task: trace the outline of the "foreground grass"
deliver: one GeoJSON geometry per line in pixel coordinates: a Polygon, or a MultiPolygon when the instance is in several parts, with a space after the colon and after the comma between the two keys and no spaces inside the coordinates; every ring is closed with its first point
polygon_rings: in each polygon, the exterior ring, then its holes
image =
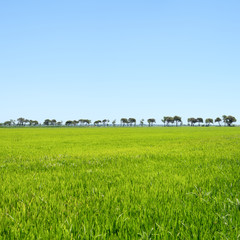
{"type": "Polygon", "coordinates": [[[216,128],[103,128],[85,129],[81,128],[35,129],[0,129],[0,239],[6,239],[187,239],[240,239],[240,128],[216,128]]]}

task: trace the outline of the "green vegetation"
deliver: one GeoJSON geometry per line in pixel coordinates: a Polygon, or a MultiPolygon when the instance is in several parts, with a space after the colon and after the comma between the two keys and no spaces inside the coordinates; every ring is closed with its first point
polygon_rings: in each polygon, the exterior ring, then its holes
{"type": "Polygon", "coordinates": [[[240,128],[186,128],[159,128],[154,128],[0,128],[0,135],[0,233],[1,239],[240,239],[240,128]]]}

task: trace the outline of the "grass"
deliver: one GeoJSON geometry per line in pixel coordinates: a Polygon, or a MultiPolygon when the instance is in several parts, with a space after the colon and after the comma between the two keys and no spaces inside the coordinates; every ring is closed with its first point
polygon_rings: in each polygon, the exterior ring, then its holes
{"type": "Polygon", "coordinates": [[[240,128],[226,128],[222,127],[202,128],[160,128],[14,128],[0,128],[0,239],[240,239],[240,128]]]}

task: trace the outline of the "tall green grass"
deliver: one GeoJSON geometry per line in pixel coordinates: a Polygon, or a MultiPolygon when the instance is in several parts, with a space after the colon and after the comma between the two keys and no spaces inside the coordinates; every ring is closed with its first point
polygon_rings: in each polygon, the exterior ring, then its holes
{"type": "Polygon", "coordinates": [[[0,239],[240,239],[240,128],[215,128],[68,128],[0,129],[0,239]]]}

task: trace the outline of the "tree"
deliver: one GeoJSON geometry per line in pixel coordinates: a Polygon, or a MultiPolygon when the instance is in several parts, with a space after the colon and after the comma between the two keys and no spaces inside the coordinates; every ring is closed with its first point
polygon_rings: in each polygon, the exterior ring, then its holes
{"type": "Polygon", "coordinates": [[[81,124],[80,125],[84,126],[84,124],[85,124],[89,125],[91,122],[91,120],[87,119],[79,119],[79,121],[77,121],[81,124]]]}
{"type": "Polygon", "coordinates": [[[141,119],[140,121],[140,125],[143,126],[144,124],[144,119],[141,119]]]}
{"type": "Polygon", "coordinates": [[[47,126],[49,126],[51,122],[51,120],[49,119],[45,119],[43,124],[47,126]]]}
{"type": "Polygon", "coordinates": [[[58,126],[62,126],[62,121],[60,121],[55,124],[58,126]]]}
{"type": "Polygon", "coordinates": [[[197,119],[196,119],[192,117],[193,118],[188,118],[188,123],[192,124],[191,125],[191,126],[195,126],[194,125],[197,121],[197,119]]]}
{"type": "Polygon", "coordinates": [[[112,125],[115,126],[116,126],[116,119],[115,119],[112,121],[112,125]]]}
{"type": "Polygon", "coordinates": [[[24,125],[28,124],[29,122],[29,120],[27,119],[24,120],[24,125]]]}
{"type": "Polygon", "coordinates": [[[203,123],[203,118],[198,118],[196,119],[199,124],[200,127],[200,123],[203,123]]]}
{"type": "MultiPolygon", "coordinates": [[[[166,123],[167,126],[169,126],[169,123],[173,124],[174,122],[174,118],[169,116],[164,116],[162,120],[163,124],[164,122],[164,127],[166,123]]],[[[180,117],[176,116],[175,117],[182,119],[180,117]]]]}
{"type": "Polygon", "coordinates": [[[151,119],[152,125],[153,127],[153,123],[156,123],[156,120],[153,118],[151,119]]]}
{"type": "Polygon", "coordinates": [[[72,125],[72,121],[70,120],[69,120],[65,122],[65,125],[68,126],[72,125]]]}
{"type": "Polygon", "coordinates": [[[236,118],[230,115],[226,117],[226,122],[228,126],[232,126],[232,123],[236,122],[238,120],[236,118]]]}
{"type": "Polygon", "coordinates": [[[224,115],[222,117],[225,127],[227,123],[227,117],[228,116],[224,115]]]}
{"type": "Polygon", "coordinates": [[[208,125],[213,124],[213,120],[214,119],[208,118],[205,120],[206,126],[210,126],[208,125]]]}
{"type": "Polygon", "coordinates": [[[221,126],[220,122],[222,121],[221,118],[217,117],[215,120],[215,122],[218,122],[219,126],[221,126]]]}
{"type": "Polygon", "coordinates": [[[101,120],[97,120],[94,122],[94,126],[99,126],[99,125],[101,122],[101,120]]]}
{"type": "Polygon", "coordinates": [[[29,126],[34,126],[38,125],[38,121],[34,120],[29,120],[29,126]]]}
{"type": "Polygon", "coordinates": [[[39,124],[37,120],[33,120],[35,121],[32,121],[32,124],[35,126],[39,124]]]}
{"type": "Polygon", "coordinates": [[[173,117],[166,116],[168,117],[164,117],[166,118],[167,126],[169,126],[169,123],[172,123],[173,125],[174,121],[173,117]]]}
{"type": "Polygon", "coordinates": [[[2,124],[5,126],[11,126],[11,121],[6,121],[2,124]]]}
{"type": "Polygon", "coordinates": [[[57,122],[55,119],[52,119],[50,122],[51,125],[55,126],[57,122]]]}
{"type": "Polygon", "coordinates": [[[121,121],[122,126],[125,126],[125,124],[128,124],[128,119],[126,118],[121,118],[120,123],[121,121]]]}
{"type": "Polygon", "coordinates": [[[133,123],[135,127],[136,125],[136,119],[134,118],[129,118],[128,121],[130,124],[131,127],[132,125],[133,123]]]}
{"type": "Polygon", "coordinates": [[[108,126],[109,120],[108,119],[104,119],[102,122],[104,127],[105,125],[106,127],[106,122],[108,126]]]}
{"type": "Polygon", "coordinates": [[[75,127],[79,122],[80,121],[74,120],[73,119],[72,123],[75,127]]]}
{"type": "Polygon", "coordinates": [[[88,125],[92,124],[91,123],[91,120],[87,119],[85,119],[84,122],[85,123],[88,125]]]}
{"type": "Polygon", "coordinates": [[[176,122],[176,128],[178,126],[178,122],[182,122],[181,117],[177,116],[174,116],[173,119],[174,122],[176,122]]]}
{"type": "Polygon", "coordinates": [[[153,123],[157,123],[156,122],[154,118],[151,118],[147,120],[147,121],[149,125],[149,127],[154,125],[153,124],[153,123]]]}
{"type": "Polygon", "coordinates": [[[15,125],[16,124],[15,121],[16,120],[10,119],[11,125],[15,125]]]}
{"type": "Polygon", "coordinates": [[[22,125],[23,127],[25,119],[21,117],[22,118],[19,118],[17,119],[18,123],[18,125],[22,125]]]}
{"type": "Polygon", "coordinates": [[[163,117],[163,119],[161,120],[164,124],[164,128],[167,121],[167,117],[163,117]]]}

